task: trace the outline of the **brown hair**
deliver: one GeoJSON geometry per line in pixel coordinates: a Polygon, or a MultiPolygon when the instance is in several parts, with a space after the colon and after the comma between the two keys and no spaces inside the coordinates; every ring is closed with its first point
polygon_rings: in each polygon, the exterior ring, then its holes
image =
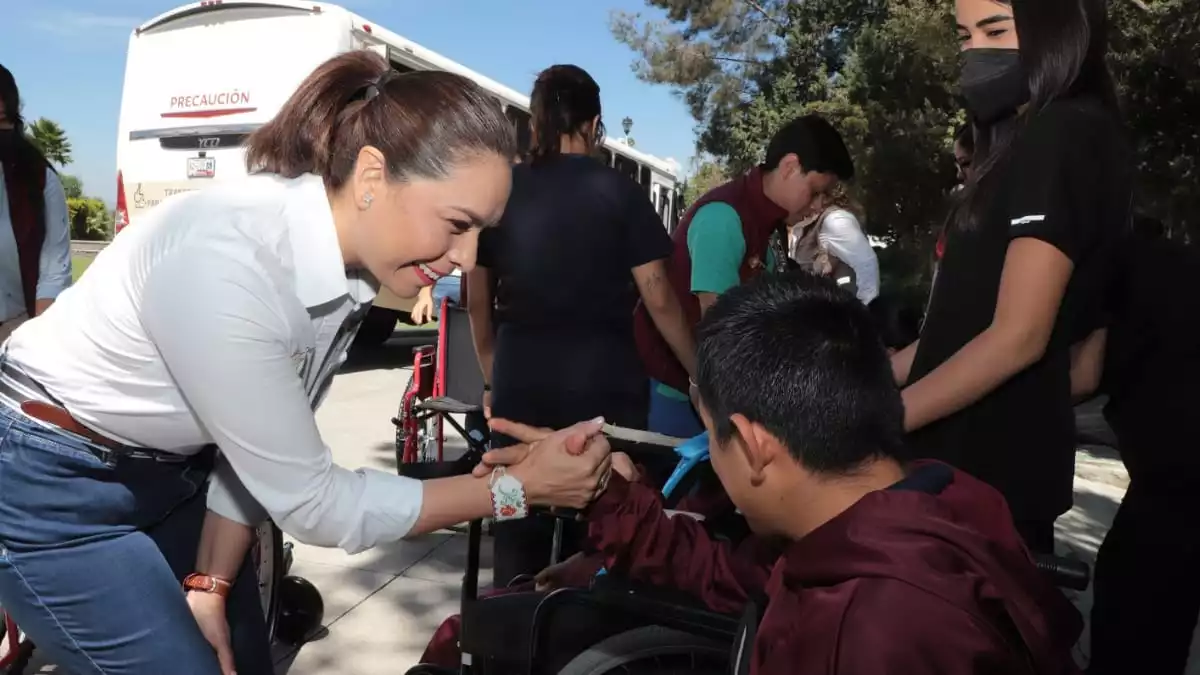
{"type": "Polygon", "coordinates": [[[509,159],[518,151],[514,133],[497,100],[466,77],[439,71],[415,71],[399,75],[384,58],[370,51],[353,51],[335,57],[322,64],[299,86],[275,117],[252,135],[247,142],[246,164],[250,172],[265,172],[292,178],[308,173],[321,175],[329,189],[340,189],[352,175],[359,151],[366,146],[376,147],[386,158],[389,176],[394,180],[416,177],[433,179],[444,178],[456,162],[471,154],[495,153],[509,159]]]}
{"type": "MultiPolygon", "coordinates": [[[[554,65],[542,71],[537,77],[531,97],[531,108],[534,131],[530,153],[533,164],[560,156],[561,136],[580,133],[583,126],[601,115],[600,88],[593,78],[583,69],[574,65],[554,65]]],[[[606,131],[602,121],[594,131],[593,143],[598,146],[603,140],[606,131]]]]}
{"type": "Polygon", "coordinates": [[[822,220],[832,209],[839,209],[849,212],[862,226],[864,222],[864,215],[863,208],[855,198],[848,186],[843,182],[838,181],[827,194],[827,199],[821,216],[822,220]]]}

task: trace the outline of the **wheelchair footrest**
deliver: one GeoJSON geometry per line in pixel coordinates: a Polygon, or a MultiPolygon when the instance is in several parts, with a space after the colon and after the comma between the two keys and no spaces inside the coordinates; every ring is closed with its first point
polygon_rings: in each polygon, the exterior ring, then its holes
{"type": "Polygon", "coordinates": [[[443,414],[465,414],[482,410],[479,405],[465,403],[449,397],[434,397],[418,402],[414,407],[418,409],[443,414]]]}

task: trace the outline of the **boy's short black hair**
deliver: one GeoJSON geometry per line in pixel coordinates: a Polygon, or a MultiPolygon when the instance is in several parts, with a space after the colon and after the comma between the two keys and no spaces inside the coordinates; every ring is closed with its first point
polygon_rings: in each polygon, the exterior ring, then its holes
{"type": "Polygon", "coordinates": [[[887,354],[867,308],[828,278],[798,272],[781,275],[766,275],[723,294],[699,324],[697,387],[719,440],[726,441],[735,430],[730,419],[736,413],[766,428],[787,446],[791,455],[810,471],[831,475],[847,475],[871,458],[900,457],[903,445],[903,405],[887,354]]]}
{"type": "Polygon", "coordinates": [[[806,172],[830,173],[836,175],[839,180],[850,181],[854,176],[854,164],[846,145],[840,133],[826,120],[818,115],[807,115],[794,119],[778,131],[771,139],[761,168],[767,172],[776,169],[787,154],[796,154],[801,165],[806,172]]]}

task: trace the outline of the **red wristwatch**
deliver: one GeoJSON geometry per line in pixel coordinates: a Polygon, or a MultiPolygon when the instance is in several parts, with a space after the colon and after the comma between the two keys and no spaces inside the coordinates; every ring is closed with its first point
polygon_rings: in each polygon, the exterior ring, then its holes
{"type": "Polygon", "coordinates": [[[194,591],[215,594],[222,597],[226,597],[231,589],[231,582],[214,576],[194,573],[188,575],[183,582],[183,589],[186,591],[194,591]]]}

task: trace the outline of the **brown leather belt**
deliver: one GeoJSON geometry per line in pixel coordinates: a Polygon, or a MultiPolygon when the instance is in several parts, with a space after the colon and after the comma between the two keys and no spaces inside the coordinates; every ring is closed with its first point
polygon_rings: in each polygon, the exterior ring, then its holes
{"type": "Polygon", "coordinates": [[[84,438],[96,445],[115,451],[122,451],[128,449],[125,445],[101,435],[80,423],[64,408],[43,401],[32,400],[23,402],[20,406],[23,413],[32,418],[54,426],[62,430],[84,438]]]}

